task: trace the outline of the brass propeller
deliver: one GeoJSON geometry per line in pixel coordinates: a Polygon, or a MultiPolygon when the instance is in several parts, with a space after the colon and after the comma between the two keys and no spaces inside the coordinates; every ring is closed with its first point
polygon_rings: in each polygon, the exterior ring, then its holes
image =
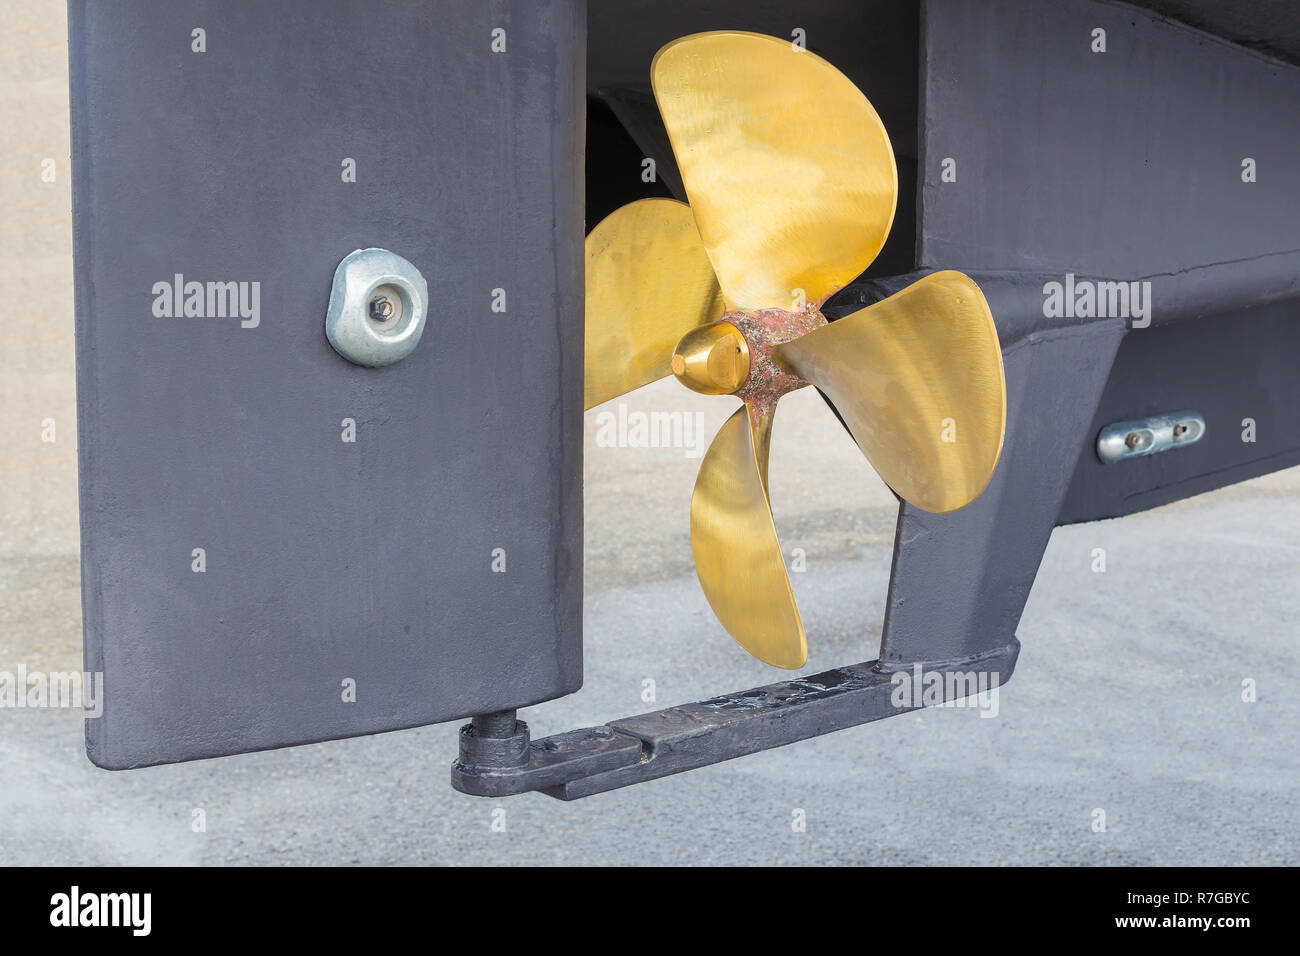
{"type": "Polygon", "coordinates": [[[672,348],[688,330],[723,316],[723,306],[718,283],[698,233],[690,207],[673,199],[653,198],[633,202],[615,211],[592,230],[586,241],[585,408],[588,409],[671,373],[672,348]]]}
{"type": "Polygon", "coordinates": [[[829,63],[781,39],[725,30],[678,39],[658,51],[651,68],[653,87],[691,205],[647,199],[616,210],[593,230],[587,241],[587,408],[668,374],[704,394],[734,394],[745,403],[722,427],[702,462],[691,501],[691,532],[696,571],[706,596],[724,628],[751,653],[776,667],[800,668],[807,659],[806,639],[769,507],[767,473],[771,428],[780,396],[814,383],[830,396],[868,460],[901,497],[926,510],[944,512],[965,506],[983,491],[998,464],[1005,424],[1005,383],[996,328],[979,286],[959,272],[939,272],[882,301],[829,325],[819,310],[824,300],[861,274],[884,246],[896,207],[897,174],[890,142],[878,115],[860,91],[829,63]]]}
{"type": "Polygon", "coordinates": [[[864,95],[827,61],[784,40],[753,33],[715,32],[681,38],[660,49],[651,66],[652,85],[698,226],[729,306],[750,310],[788,303],[800,288],[808,301],[818,302],[860,275],[884,246],[896,209],[897,175],[893,152],[882,121],[864,95]]]}
{"type": "Polygon", "coordinates": [[[752,422],[749,405],[740,407],[722,426],[701,463],[691,502],[691,539],[697,576],[720,622],[751,654],[773,665],[786,668],[800,668],[807,659],[806,638],[790,584],[768,501],[767,480],[771,416],[752,422]]]}
{"type": "Polygon", "coordinates": [[[823,390],[849,426],[855,440],[882,479],[901,497],[925,511],[944,513],[963,508],[982,493],[999,460],[1005,427],[1005,381],[998,336],[990,310],[978,286],[961,272],[943,271],[926,276],[892,296],[772,350],[776,362],[823,390]]]}

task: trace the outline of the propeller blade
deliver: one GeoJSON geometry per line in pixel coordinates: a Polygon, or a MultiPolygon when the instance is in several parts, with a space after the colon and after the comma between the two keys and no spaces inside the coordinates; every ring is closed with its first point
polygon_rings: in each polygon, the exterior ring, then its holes
{"type": "Polygon", "coordinates": [[[927,276],[892,296],[772,350],[775,361],[823,390],[844,419],[859,446],[884,481],[905,500],[926,511],[941,513],[960,509],[978,497],[994,474],[1002,446],[1006,419],[1005,379],[998,336],[989,307],[977,284],[960,272],[944,271],[927,276]]]}
{"type": "Polygon", "coordinates": [[[672,42],[658,51],[651,68],[653,88],[701,235],[729,306],[744,309],[786,307],[801,289],[807,302],[819,302],[860,275],[880,252],[894,219],[898,175],[888,135],[875,109],[851,81],[815,53],[795,49],[790,42],[759,34],[724,31],[692,35],[672,42]]]}
{"type": "Polygon", "coordinates": [[[671,373],[672,352],[680,338],[694,327],[719,319],[724,312],[719,288],[688,205],[671,199],[653,198],[633,202],[616,210],[598,224],[586,240],[585,408],[588,409],[671,373]]]}
{"type": "Polygon", "coordinates": [[[691,500],[691,536],[696,572],[710,605],[727,632],[751,654],[769,664],[788,669],[803,667],[807,658],[806,640],[774,525],[767,492],[767,472],[772,416],[751,424],[750,406],[743,406],[723,424],[702,462],[691,500]]]}

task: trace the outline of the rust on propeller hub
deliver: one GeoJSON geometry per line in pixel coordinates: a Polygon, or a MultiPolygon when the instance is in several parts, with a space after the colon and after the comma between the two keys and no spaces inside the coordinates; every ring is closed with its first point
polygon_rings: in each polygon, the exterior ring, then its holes
{"type": "Polygon", "coordinates": [[[734,394],[750,406],[752,416],[758,419],[770,418],[779,397],[810,384],[806,380],[777,364],[771,354],[774,346],[789,342],[828,324],[826,318],[812,305],[804,312],[793,312],[778,308],[728,311],[720,320],[691,330],[679,341],[672,358],[672,372],[688,388],[706,394],[734,394]]]}
{"type": "Polygon", "coordinates": [[[754,312],[738,311],[727,313],[722,319],[737,328],[746,341],[750,355],[750,374],[734,393],[751,407],[751,418],[769,418],[773,412],[777,401],[781,396],[811,384],[806,380],[777,364],[771,356],[773,346],[787,343],[829,323],[815,307],[810,306],[806,312],[791,312],[776,308],[758,310],[754,312]]]}

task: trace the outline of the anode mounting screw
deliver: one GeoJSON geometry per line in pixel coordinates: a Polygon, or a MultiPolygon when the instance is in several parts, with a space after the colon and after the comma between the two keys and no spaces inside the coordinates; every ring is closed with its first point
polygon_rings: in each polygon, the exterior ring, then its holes
{"type": "Polygon", "coordinates": [[[370,315],[373,320],[380,322],[386,322],[391,318],[394,312],[393,306],[387,297],[380,295],[371,299],[369,306],[370,315]]]}

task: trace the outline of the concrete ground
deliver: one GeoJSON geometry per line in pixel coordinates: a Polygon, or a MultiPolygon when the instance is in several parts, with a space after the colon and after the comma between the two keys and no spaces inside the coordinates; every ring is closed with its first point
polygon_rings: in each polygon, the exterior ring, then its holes
{"type": "MultiPolygon", "coordinates": [[[[457,735],[450,725],[115,775],[93,767],[84,756],[80,715],[67,710],[0,710],[0,862],[36,864],[524,863],[659,864],[689,863],[1300,864],[1300,659],[1294,582],[1300,569],[1300,471],[1292,470],[1119,521],[1057,529],[1019,630],[1024,653],[993,720],[967,708],[909,714],[764,754],[568,804],[535,795],[488,802],[456,794],[446,782],[457,735]],[[1106,549],[1106,572],[1092,571],[1094,548],[1106,549]],[[204,810],[206,831],[192,829],[195,809],[204,810]],[[1242,700],[1245,680],[1258,688],[1255,702],[1242,700]]],[[[0,0],[0,302],[5,332],[0,346],[0,670],[80,670],[80,641],[65,29],[63,3],[0,0]],[[55,160],[55,181],[41,180],[44,159],[55,160]],[[41,441],[52,419],[56,440],[41,441]]],[[[713,620],[692,573],[686,513],[697,462],[681,449],[601,448],[595,411],[588,413],[586,485],[586,687],[576,695],[523,713],[537,736],[773,680],[776,672],[745,657],[713,620]],[[646,679],[654,680],[656,704],[641,700],[646,679]]],[[[895,515],[894,501],[816,395],[804,392],[783,400],[773,446],[772,495],[784,548],[805,550],[808,570],[792,577],[810,635],[809,672],[871,657],[879,635],[895,515]]],[[[735,402],[689,395],[669,380],[627,397],[628,410],[700,410],[707,441],[735,402]]]]}

